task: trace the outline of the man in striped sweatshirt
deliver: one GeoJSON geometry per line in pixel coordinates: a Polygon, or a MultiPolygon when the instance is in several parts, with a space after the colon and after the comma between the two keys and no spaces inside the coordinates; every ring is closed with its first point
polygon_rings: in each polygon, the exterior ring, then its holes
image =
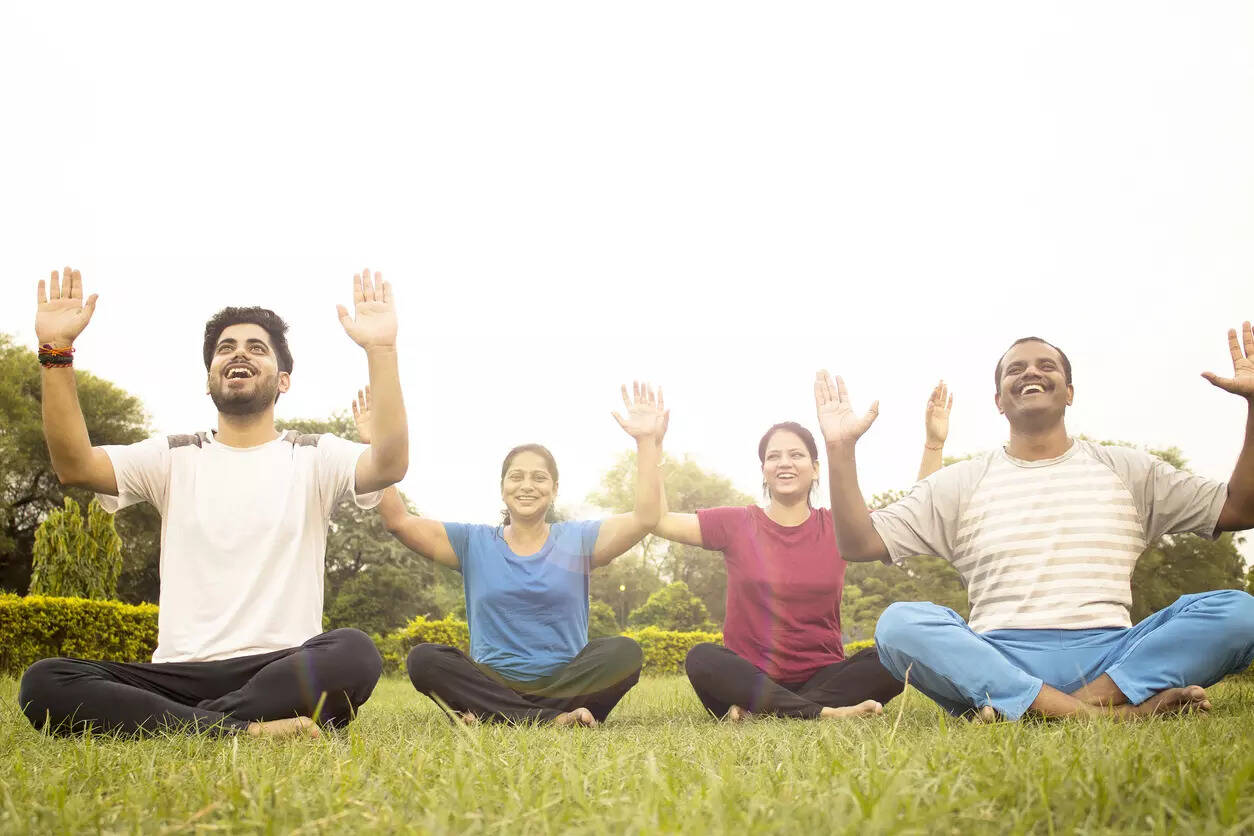
{"type": "Polygon", "coordinates": [[[1227,485],[1190,474],[1138,450],[1103,446],[1068,437],[1063,417],[1074,396],[1070,362],[1061,350],[1036,336],[1017,340],[997,363],[995,403],[1010,425],[1010,439],[1002,449],[946,467],[916,485],[906,497],[878,511],[867,512],[857,481],[853,447],[877,415],[877,404],[860,417],[853,412],[842,380],[820,372],[815,385],[819,419],[828,449],[833,515],[839,549],[845,560],[901,563],[912,554],[938,555],[952,562],[967,586],[971,604],[970,623],[950,609],[929,603],[895,603],[880,616],[875,636],[881,661],[899,680],[907,680],[951,712],[987,719],[1037,716],[1136,715],[1211,708],[1204,688],[1254,662],[1254,597],[1233,589],[1187,595],[1132,627],[1129,615],[1133,566],[1147,545],[1163,535],[1189,532],[1213,539],[1221,532],[1254,528],[1254,334],[1246,321],[1241,336],[1228,332],[1234,376],[1203,375],[1211,384],[1247,399],[1245,442],[1227,485]]]}

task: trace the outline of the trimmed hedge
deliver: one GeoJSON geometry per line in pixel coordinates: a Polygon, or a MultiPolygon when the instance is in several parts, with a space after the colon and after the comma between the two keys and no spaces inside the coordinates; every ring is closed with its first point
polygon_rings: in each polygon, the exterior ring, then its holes
{"type": "MultiPolygon", "coordinates": [[[[19,677],[26,667],[42,658],[64,656],[115,661],[149,661],[157,643],[157,607],[151,604],[131,605],[108,601],[38,596],[19,597],[2,593],[0,597],[0,674],[19,677]]],[[[373,638],[384,660],[384,670],[394,672],[403,670],[404,660],[414,646],[424,643],[446,644],[469,652],[469,632],[466,622],[449,617],[432,621],[420,615],[399,631],[373,638]]],[[[700,642],[722,643],[722,633],[697,631],[685,632],[648,627],[623,633],[638,642],[643,650],[645,674],[681,673],[687,652],[700,642]]],[[[847,644],[846,653],[850,655],[873,644],[870,640],[847,644]]]]}
{"type": "Polygon", "coordinates": [[[689,650],[695,645],[703,642],[722,643],[722,632],[686,631],[669,631],[654,627],[646,627],[638,630],[625,631],[624,635],[637,641],[642,649],[644,660],[643,673],[650,674],[682,673],[685,658],[689,650]]]}
{"type": "MultiPolygon", "coordinates": [[[[433,643],[455,646],[469,653],[469,632],[465,622],[447,617],[441,620],[429,620],[419,615],[403,629],[384,636],[375,636],[375,641],[384,660],[384,671],[401,672],[410,649],[420,643],[433,643]]],[[[704,642],[722,643],[722,632],[686,631],[668,631],[653,626],[621,633],[641,644],[644,660],[643,673],[651,674],[682,673],[684,660],[689,650],[697,644],[704,642]]],[[[874,644],[870,639],[846,645],[846,654],[850,655],[874,644]]]]}
{"type": "Polygon", "coordinates": [[[157,644],[157,606],[150,604],[130,605],[112,601],[36,596],[1,596],[0,601],[0,672],[18,678],[30,664],[43,658],[62,656],[124,662],[150,661],[157,644]]]}

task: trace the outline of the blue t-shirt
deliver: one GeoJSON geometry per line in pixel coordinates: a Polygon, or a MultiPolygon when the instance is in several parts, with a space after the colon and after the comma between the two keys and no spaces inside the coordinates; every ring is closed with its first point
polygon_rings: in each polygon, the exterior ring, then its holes
{"type": "Polygon", "coordinates": [[[444,523],[446,534],[458,558],[463,575],[472,659],[513,680],[526,681],[549,675],[571,661],[587,644],[591,558],[601,523],[597,521],[552,523],[547,541],[535,555],[517,556],[505,541],[501,526],[444,523]]]}

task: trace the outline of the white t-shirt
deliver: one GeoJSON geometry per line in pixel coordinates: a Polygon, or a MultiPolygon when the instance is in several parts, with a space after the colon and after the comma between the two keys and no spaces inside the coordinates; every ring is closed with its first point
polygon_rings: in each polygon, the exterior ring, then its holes
{"type": "MultiPolygon", "coordinates": [[[[119,496],[97,495],[105,509],[111,512],[144,500],[154,505],[162,516],[158,640],[153,662],[213,661],[295,647],[322,631],[325,549],[329,518],[337,502],[354,495],[356,462],[368,447],[330,435],[301,435],[291,430],[273,441],[252,448],[235,448],[215,442],[213,433],[152,438],[135,444],[102,447],[114,466],[119,496]]],[[[381,492],[354,497],[361,508],[377,505],[381,492]]]]}
{"type": "Polygon", "coordinates": [[[1002,449],[946,467],[916,484],[906,497],[870,515],[895,564],[919,553],[945,557],[957,570],[967,588],[971,606],[970,628],[978,633],[999,629],[1080,629],[1130,626],[1131,578],[1136,561],[1148,545],[1163,535],[1189,532],[1211,539],[1227,496],[1226,485],[1176,469],[1165,462],[1140,451],[1076,440],[1063,455],[1050,460],[1026,461],[1011,457],[1002,449]]]}

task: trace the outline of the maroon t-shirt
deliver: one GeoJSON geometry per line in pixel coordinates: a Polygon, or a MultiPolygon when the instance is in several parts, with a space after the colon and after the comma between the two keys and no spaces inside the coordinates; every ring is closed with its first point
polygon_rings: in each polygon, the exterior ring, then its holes
{"type": "Polygon", "coordinates": [[[846,564],[837,551],[831,515],[827,509],[815,509],[803,524],[789,528],[773,521],[757,506],[716,508],[697,511],[704,548],[723,551],[728,575],[723,644],[779,682],[796,683],[809,679],[819,668],[845,659],[840,627],[840,604],[846,564]]]}

